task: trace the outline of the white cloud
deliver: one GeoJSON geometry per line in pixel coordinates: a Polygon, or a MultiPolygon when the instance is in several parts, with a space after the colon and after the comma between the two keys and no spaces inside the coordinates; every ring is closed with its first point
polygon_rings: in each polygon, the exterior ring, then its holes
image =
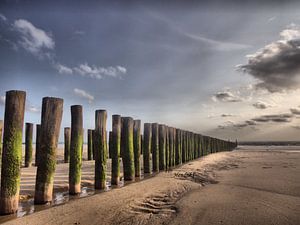
{"type": "Polygon", "coordinates": [[[0,13],[0,19],[4,21],[7,21],[7,19],[4,15],[0,13]]]}
{"type": "Polygon", "coordinates": [[[94,100],[94,96],[93,96],[85,91],[85,90],[80,89],[76,88],[73,90],[73,91],[75,95],[76,95],[83,98],[87,99],[89,102],[90,103],[94,100]]]}
{"type": "Polygon", "coordinates": [[[0,105],[5,105],[5,96],[0,96],[0,105]]]}
{"type": "Polygon", "coordinates": [[[256,103],[252,104],[255,108],[260,109],[265,109],[269,107],[270,106],[266,103],[261,101],[257,101],[259,102],[254,102],[256,103]]]}
{"type": "Polygon", "coordinates": [[[59,63],[55,64],[54,66],[58,71],[60,74],[73,74],[73,70],[70,68],[66,66],[59,63]]]}
{"type": "Polygon", "coordinates": [[[15,21],[13,25],[13,29],[17,31],[21,34],[21,39],[19,43],[24,49],[35,55],[39,57],[43,57],[47,55],[48,54],[42,51],[46,50],[47,51],[55,48],[55,43],[51,36],[51,34],[47,33],[43,30],[36,27],[31,23],[29,21],[22,19],[20,19],[15,21]]]}
{"type": "Polygon", "coordinates": [[[40,108],[39,108],[32,105],[28,105],[30,106],[26,106],[26,111],[36,113],[40,113],[40,108]]]}

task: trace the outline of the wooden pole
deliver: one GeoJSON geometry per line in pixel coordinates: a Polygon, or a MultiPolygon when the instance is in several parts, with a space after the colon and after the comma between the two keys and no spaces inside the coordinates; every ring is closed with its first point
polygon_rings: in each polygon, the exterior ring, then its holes
{"type": "Polygon", "coordinates": [[[175,153],[175,165],[179,165],[181,160],[180,157],[181,159],[181,145],[180,140],[181,142],[180,138],[181,140],[180,133],[180,129],[176,129],[176,133],[175,146],[176,144],[175,153]]]}
{"type": "Polygon", "coordinates": [[[92,129],[88,129],[88,160],[92,160],[93,146],[93,142],[92,129]]]}
{"type": "Polygon", "coordinates": [[[83,135],[83,117],[82,106],[80,105],[74,105],[72,106],[71,107],[71,137],[70,154],[69,175],[69,194],[73,195],[78,194],[81,192],[81,173],[82,157],[83,135]]]}
{"type": "Polygon", "coordinates": [[[168,167],[171,168],[172,168],[173,152],[173,146],[174,148],[173,141],[173,128],[171,127],[168,128],[169,132],[169,154],[168,167]]]}
{"type": "Polygon", "coordinates": [[[1,168],[2,154],[2,143],[3,129],[3,120],[0,120],[0,166],[1,168]]]}
{"type": "Polygon", "coordinates": [[[143,155],[144,169],[144,173],[151,173],[150,157],[151,147],[151,141],[152,133],[151,124],[149,123],[144,123],[144,127],[143,144],[143,155]]]}
{"type": "Polygon", "coordinates": [[[19,196],[20,184],[20,170],[22,155],[22,134],[24,118],[25,105],[26,93],[22,91],[6,91],[5,109],[4,124],[3,149],[2,155],[1,186],[0,211],[0,215],[15,213],[18,209],[19,196]]]}
{"type": "Polygon", "coordinates": [[[106,146],[107,148],[106,137],[106,130],[107,114],[106,110],[96,110],[95,115],[95,133],[93,141],[94,141],[95,155],[95,189],[105,189],[106,187],[106,171],[107,155],[107,151],[106,146]]]}
{"type": "Polygon", "coordinates": [[[157,123],[152,123],[152,139],[151,143],[152,153],[152,164],[153,172],[159,172],[159,127],[157,123]]]}
{"type": "Polygon", "coordinates": [[[109,145],[108,149],[109,155],[108,153],[108,158],[111,158],[112,152],[111,154],[112,144],[112,131],[109,131],[109,141],[108,139],[109,144],[108,147],[109,145]]]}
{"type": "Polygon", "coordinates": [[[48,202],[52,201],[53,185],[53,181],[56,165],[56,159],[57,145],[58,141],[61,122],[63,110],[63,99],[47,97],[43,98],[42,109],[41,127],[40,156],[40,163],[37,169],[35,189],[34,204],[44,204],[48,202]]]}
{"type": "Polygon", "coordinates": [[[36,126],[36,141],[35,156],[35,166],[39,166],[38,165],[40,161],[40,144],[41,130],[41,126],[42,125],[38,124],[36,126]]]}
{"type": "Polygon", "coordinates": [[[65,163],[69,163],[70,155],[70,149],[71,133],[71,128],[69,127],[65,127],[64,130],[64,161],[65,163]]]}
{"type": "Polygon", "coordinates": [[[26,123],[25,128],[25,167],[31,167],[32,163],[32,156],[33,148],[32,144],[33,132],[33,124],[31,123],[26,123]]]}
{"type": "Polygon", "coordinates": [[[120,160],[119,162],[120,154],[121,134],[121,116],[119,115],[113,115],[112,118],[112,140],[111,147],[112,147],[111,151],[112,169],[111,184],[114,185],[118,185],[120,180],[120,160]]]}
{"type": "Polygon", "coordinates": [[[123,154],[122,159],[123,157],[123,162],[124,180],[127,181],[134,181],[135,179],[135,174],[134,159],[134,155],[133,136],[133,119],[130,117],[122,117],[123,119],[123,124],[122,131],[124,139],[123,154]]]}
{"type": "Polygon", "coordinates": [[[141,175],[140,157],[141,147],[141,120],[134,120],[133,129],[133,133],[134,151],[134,159],[135,173],[135,177],[140,177],[141,175]]]}
{"type": "Polygon", "coordinates": [[[166,148],[166,135],[165,126],[161,124],[159,126],[159,170],[160,170],[164,171],[166,168],[166,154],[165,156],[166,148]]]}
{"type": "Polygon", "coordinates": [[[169,127],[167,126],[165,126],[166,138],[166,154],[165,152],[166,156],[166,170],[170,169],[169,168],[169,159],[170,155],[169,148],[170,143],[169,142],[169,127]]]}

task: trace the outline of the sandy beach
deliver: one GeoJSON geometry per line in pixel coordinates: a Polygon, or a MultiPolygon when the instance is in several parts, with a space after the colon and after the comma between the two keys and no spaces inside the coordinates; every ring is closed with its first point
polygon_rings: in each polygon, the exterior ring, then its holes
{"type": "MultiPolygon", "coordinates": [[[[26,216],[8,221],[4,224],[229,224],[290,224],[299,224],[300,218],[300,148],[241,147],[233,152],[223,152],[209,155],[176,168],[172,171],[159,173],[153,177],[105,192],[86,197],[68,201],[67,203],[36,212],[26,216]]],[[[34,187],[34,174],[35,168],[22,168],[21,196],[31,195],[34,187]]],[[[57,193],[67,189],[68,164],[58,164],[55,179],[55,189],[57,193]]],[[[93,186],[93,161],[83,161],[83,186],[93,186]]]]}

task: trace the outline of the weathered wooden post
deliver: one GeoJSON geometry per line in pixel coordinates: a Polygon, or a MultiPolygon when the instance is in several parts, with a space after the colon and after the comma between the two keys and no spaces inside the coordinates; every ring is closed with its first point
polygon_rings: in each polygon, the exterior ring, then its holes
{"type": "Polygon", "coordinates": [[[33,148],[32,144],[33,128],[33,124],[31,123],[26,123],[25,126],[25,167],[31,167],[32,161],[32,156],[33,148]]]}
{"type": "Polygon", "coordinates": [[[166,154],[165,152],[166,158],[166,165],[165,169],[168,170],[169,168],[169,159],[170,155],[169,148],[169,127],[167,126],[165,126],[166,138],[166,154]]]}
{"type": "Polygon", "coordinates": [[[181,130],[180,129],[176,129],[176,133],[175,146],[176,146],[175,149],[175,165],[179,165],[181,161],[181,133],[180,135],[181,130]]]}
{"type": "Polygon", "coordinates": [[[152,138],[151,142],[152,156],[152,164],[153,172],[158,172],[159,170],[159,127],[157,123],[152,123],[152,138]]]}
{"type": "Polygon", "coordinates": [[[36,140],[35,155],[35,166],[39,166],[38,165],[40,161],[40,144],[41,130],[41,126],[42,125],[38,124],[36,126],[36,140]]]}
{"type": "Polygon", "coordinates": [[[124,135],[123,158],[123,162],[124,180],[127,181],[134,181],[135,179],[134,157],[133,134],[133,119],[130,117],[122,117],[123,119],[123,124],[122,131],[121,131],[124,135]]]}
{"type": "Polygon", "coordinates": [[[72,196],[81,192],[81,176],[82,154],[83,132],[83,119],[82,106],[80,105],[74,105],[72,106],[71,107],[71,137],[70,154],[69,175],[69,192],[72,196]]]}
{"type": "Polygon", "coordinates": [[[65,127],[64,130],[64,161],[65,163],[69,163],[70,155],[70,149],[71,133],[71,128],[69,127],[65,127]]]}
{"type": "Polygon", "coordinates": [[[20,184],[20,169],[22,157],[22,135],[24,116],[26,93],[22,91],[13,91],[15,90],[6,92],[5,108],[4,125],[3,148],[2,156],[1,185],[0,212],[1,215],[15,213],[18,209],[19,196],[20,184]]]}
{"type": "Polygon", "coordinates": [[[112,152],[111,154],[112,145],[111,147],[112,143],[112,131],[109,131],[109,141],[108,139],[109,145],[108,144],[109,147],[108,148],[109,152],[108,150],[109,154],[108,153],[109,157],[107,158],[111,158],[112,152]]]}
{"type": "Polygon", "coordinates": [[[88,160],[92,160],[93,146],[93,142],[92,129],[88,129],[88,160]]]}
{"type": "Polygon", "coordinates": [[[140,177],[141,173],[140,159],[141,145],[141,120],[134,120],[133,129],[133,133],[134,151],[134,159],[135,173],[135,177],[140,177]]]}
{"type": "Polygon", "coordinates": [[[107,151],[106,146],[107,148],[106,137],[106,130],[107,114],[106,110],[96,110],[95,115],[95,133],[93,141],[94,142],[95,162],[95,189],[105,189],[106,187],[106,171],[107,155],[107,151]]]}
{"type": "Polygon", "coordinates": [[[95,141],[94,143],[95,137],[95,131],[93,128],[92,133],[92,159],[95,160],[95,141]]]}
{"type": "Polygon", "coordinates": [[[166,137],[165,126],[161,124],[159,126],[159,170],[160,170],[164,171],[166,168],[166,159],[165,155],[166,147],[166,137]]]}
{"type": "Polygon", "coordinates": [[[53,181],[56,165],[56,154],[60,128],[63,110],[63,99],[48,97],[44,97],[42,104],[41,132],[40,147],[40,162],[37,171],[35,189],[34,204],[44,204],[48,202],[52,201],[53,185],[53,181]]]}
{"type": "Polygon", "coordinates": [[[151,140],[152,134],[151,123],[144,123],[144,127],[143,144],[143,155],[144,169],[144,173],[151,173],[150,157],[151,147],[151,140]]]}
{"type": "Polygon", "coordinates": [[[2,138],[3,134],[2,136],[3,132],[3,120],[0,120],[0,165],[1,167],[2,155],[2,138]]]}
{"type": "Polygon", "coordinates": [[[172,168],[173,152],[173,129],[174,128],[170,127],[168,129],[169,134],[168,132],[169,136],[169,154],[168,167],[171,168],[172,168]]]}
{"type": "Polygon", "coordinates": [[[121,116],[119,115],[112,115],[112,139],[111,148],[112,146],[111,153],[112,167],[111,184],[113,185],[117,185],[119,184],[120,176],[120,163],[119,159],[120,155],[121,133],[121,116]]]}

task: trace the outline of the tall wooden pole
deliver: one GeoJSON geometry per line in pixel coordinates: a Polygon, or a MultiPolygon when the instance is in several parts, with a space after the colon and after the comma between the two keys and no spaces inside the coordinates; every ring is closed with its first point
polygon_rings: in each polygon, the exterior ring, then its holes
{"type": "Polygon", "coordinates": [[[42,109],[41,127],[40,158],[41,160],[37,169],[35,192],[34,200],[35,204],[43,204],[52,201],[53,185],[53,181],[56,165],[56,154],[60,128],[63,110],[63,99],[47,97],[43,98],[42,109]]]}
{"type": "Polygon", "coordinates": [[[141,120],[134,120],[133,129],[133,133],[134,151],[134,159],[135,171],[135,175],[136,177],[140,177],[141,175],[140,156],[141,148],[141,120]]]}
{"type": "Polygon", "coordinates": [[[164,171],[166,168],[166,154],[165,156],[166,150],[166,135],[165,126],[161,124],[159,126],[159,170],[160,170],[164,171]]]}
{"type": "Polygon", "coordinates": [[[19,196],[20,184],[20,170],[22,155],[22,134],[24,118],[25,105],[26,93],[22,91],[6,91],[5,109],[4,124],[3,149],[2,155],[1,186],[0,211],[0,215],[15,213],[18,209],[19,196]]]}
{"type": "Polygon", "coordinates": [[[69,193],[73,195],[73,194],[77,194],[81,192],[81,173],[82,157],[83,135],[83,121],[82,106],[80,105],[75,105],[71,106],[71,136],[70,155],[69,176],[69,193]]]}
{"type": "Polygon", "coordinates": [[[120,155],[121,135],[121,116],[119,115],[113,115],[112,118],[112,140],[111,147],[112,147],[111,151],[112,169],[111,184],[114,185],[118,185],[120,180],[120,160],[119,162],[120,155]]]}
{"type": "Polygon", "coordinates": [[[95,133],[93,141],[94,141],[95,163],[95,189],[105,189],[106,187],[106,171],[107,155],[107,151],[106,146],[107,148],[106,135],[106,130],[107,114],[106,110],[96,110],[95,115],[95,133]]]}
{"type": "Polygon", "coordinates": [[[151,140],[152,134],[151,123],[144,123],[144,127],[143,144],[143,155],[144,169],[144,173],[151,173],[150,157],[151,147],[151,140]]]}
{"type": "Polygon", "coordinates": [[[152,164],[153,172],[158,172],[159,170],[159,127],[157,123],[152,123],[152,139],[151,143],[152,153],[152,164]]]}
{"type": "Polygon", "coordinates": [[[133,131],[133,119],[130,117],[123,117],[123,123],[122,132],[124,135],[124,143],[123,154],[122,159],[123,157],[123,162],[124,180],[127,181],[134,181],[135,179],[135,173],[134,160],[133,131]]]}
{"type": "Polygon", "coordinates": [[[26,123],[25,128],[25,167],[31,167],[32,161],[32,157],[33,147],[32,143],[33,133],[33,124],[31,123],[26,123]]]}

